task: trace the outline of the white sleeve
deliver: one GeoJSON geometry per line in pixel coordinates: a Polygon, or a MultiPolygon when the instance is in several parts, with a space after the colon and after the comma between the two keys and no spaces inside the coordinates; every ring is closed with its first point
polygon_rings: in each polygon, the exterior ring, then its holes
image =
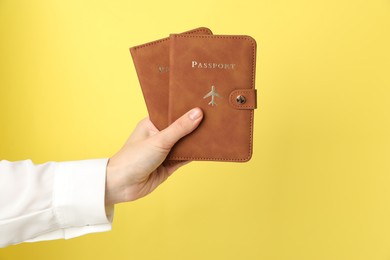
{"type": "Polygon", "coordinates": [[[34,165],[31,160],[27,160],[18,162],[0,161],[0,248],[13,244],[63,238],[68,239],[89,233],[107,231],[111,229],[114,207],[105,208],[105,188],[107,159],[88,160],[65,162],[50,162],[38,165],[34,165]]]}

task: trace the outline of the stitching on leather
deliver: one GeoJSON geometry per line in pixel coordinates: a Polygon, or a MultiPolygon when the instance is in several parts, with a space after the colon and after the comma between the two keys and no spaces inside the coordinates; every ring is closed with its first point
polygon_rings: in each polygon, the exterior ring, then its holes
{"type": "MultiPolygon", "coordinates": [[[[167,37],[162,39],[150,42],[140,45],[130,48],[133,49],[135,51],[143,48],[146,47],[154,45],[159,44],[161,43],[169,40],[169,37],[167,37]]],[[[202,32],[209,33],[210,31],[210,30],[203,28],[202,29],[198,29],[193,31],[185,32],[186,34],[191,35],[198,32],[202,32]]]]}
{"type": "MultiPolygon", "coordinates": [[[[252,38],[241,36],[219,35],[203,35],[177,34],[173,36],[176,37],[198,38],[221,38],[242,39],[247,40],[251,42],[252,48],[252,90],[255,89],[255,58],[256,60],[255,53],[255,44],[252,38]]],[[[210,160],[233,161],[246,161],[250,159],[252,153],[253,133],[253,126],[254,110],[250,110],[249,112],[251,113],[250,120],[250,130],[249,151],[248,156],[244,159],[226,159],[216,158],[210,157],[212,158],[184,157],[173,157],[170,159],[188,160],[192,159],[205,160],[210,160]]]]}
{"type": "MultiPolygon", "coordinates": [[[[255,90],[254,89],[242,90],[239,89],[232,91],[230,95],[230,99],[229,101],[231,105],[235,108],[244,108],[255,109],[256,105],[256,101],[254,105],[237,105],[234,101],[234,93],[238,93],[237,94],[241,93],[245,94],[246,93],[250,94],[252,97],[252,95],[255,90]]],[[[255,94],[254,97],[255,98],[256,98],[255,94]]]]}
{"type": "Polygon", "coordinates": [[[243,161],[247,161],[250,157],[251,153],[251,149],[250,149],[247,157],[242,159],[238,159],[234,158],[230,159],[226,158],[208,157],[170,157],[169,160],[200,160],[209,161],[214,160],[225,161],[234,162],[243,161]]]}

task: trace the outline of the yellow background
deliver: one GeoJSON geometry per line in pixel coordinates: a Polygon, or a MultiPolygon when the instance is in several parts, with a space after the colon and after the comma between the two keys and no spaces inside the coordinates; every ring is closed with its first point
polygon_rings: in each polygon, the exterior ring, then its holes
{"type": "Polygon", "coordinates": [[[0,260],[21,259],[187,259],[267,259],[328,259],[390,259],[390,0],[298,0],[152,1],[0,1],[0,158],[11,160],[33,159],[37,163],[53,160],[57,161],[109,157],[120,148],[138,121],[147,115],[143,99],[128,47],[201,26],[208,26],[216,34],[247,34],[255,38],[258,44],[257,81],[259,107],[255,116],[254,157],[246,164],[195,162],[183,168],[151,195],[138,201],[116,206],[113,232],[93,234],[67,241],[62,240],[19,245],[0,250],[0,260]]]}

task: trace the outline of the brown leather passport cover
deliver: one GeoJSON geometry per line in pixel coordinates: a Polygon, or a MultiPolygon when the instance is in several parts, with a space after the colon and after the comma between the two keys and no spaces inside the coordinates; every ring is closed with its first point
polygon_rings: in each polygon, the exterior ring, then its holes
{"type": "Polygon", "coordinates": [[[244,162],[250,160],[252,152],[254,117],[254,110],[256,106],[255,74],[256,54],[256,43],[254,39],[248,36],[210,35],[194,35],[172,34],[170,40],[169,109],[169,123],[171,123],[193,107],[200,107],[204,113],[204,118],[197,130],[180,140],[174,147],[169,156],[169,160],[203,160],[244,162]]]}
{"type": "MultiPolygon", "coordinates": [[[[168,126],[168,111],[169,79],[169,37],[130,48],[130,51],[135,67],[148,111],[150,119],[160,131],[168,126]]],[[[185,34],[212,34],[211,30],[205,27],[201,27],[182,33],[185,34]]]]}

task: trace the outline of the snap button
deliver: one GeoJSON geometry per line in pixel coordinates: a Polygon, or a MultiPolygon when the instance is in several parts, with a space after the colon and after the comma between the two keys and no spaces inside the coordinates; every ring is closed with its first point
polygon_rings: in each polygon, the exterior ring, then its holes
{"type": "Polygon", "coordinates": [[[236,97],[236,102],[239,104],[244,104],[246,102],[246,98],[242,95],[240,95],[236,97]]]}

